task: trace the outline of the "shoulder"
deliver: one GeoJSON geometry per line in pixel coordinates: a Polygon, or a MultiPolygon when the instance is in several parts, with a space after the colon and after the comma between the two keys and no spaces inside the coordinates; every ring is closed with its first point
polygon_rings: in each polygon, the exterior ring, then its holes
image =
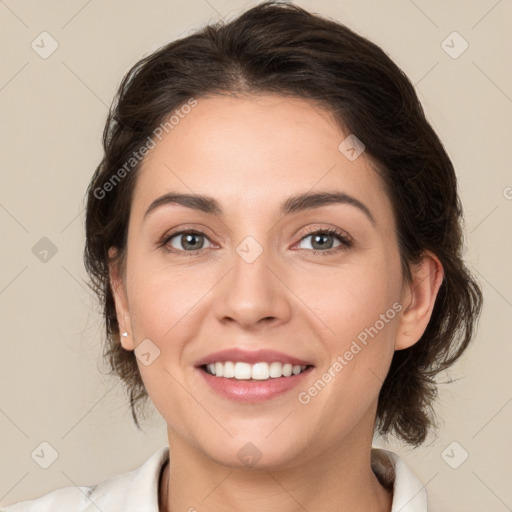
{"type": "Polygon", "coordinates": [[[115,512],[132,508],[141,512],[158,510],[158,485],[160,472],[169,455],[169,448],[166,446],[154,453],[143,465],[132,471],[114,476],[94,486],[86,487],[67,487],[55,490],[45,495],[35,499],[23,501],[7,506],[0,506],[0,512],[53,512],[57,510],[65,510],[69,512],[97,512],[99,508],[103,512],[115,512]]]}
{"type": "Polygon", "coordinates": [[[94,487],[67,487],[58,489],[38,498],[19,502],[8,506],[4,506],[0,508],[0,512],[44,512],[49,511],[58,507],[66,507],[70,510],[82,511],[85,510],[86,500],[86,496],[91,494],[94,490],[94,487]]]}

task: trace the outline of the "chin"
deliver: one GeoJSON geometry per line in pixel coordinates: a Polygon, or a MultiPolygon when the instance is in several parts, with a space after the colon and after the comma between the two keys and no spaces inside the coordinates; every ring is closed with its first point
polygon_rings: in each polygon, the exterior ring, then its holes
{"type": "Polygon", "coordinates": [[[267,435],[261,435],[261,437],[253,436],[251,440],[248,435],[244,439],[238,438],[231,439],[228,443],[222,442],[215,446],[204,447],[204,454],[216,463],[232,470],[265,471],[283,469],[297,465],[297,457],[301,458],[301,451],[296,442],[292,442],[293,436],[287,436],[288,443],[275,439],[270,441],[264,437],[267,435]]]}

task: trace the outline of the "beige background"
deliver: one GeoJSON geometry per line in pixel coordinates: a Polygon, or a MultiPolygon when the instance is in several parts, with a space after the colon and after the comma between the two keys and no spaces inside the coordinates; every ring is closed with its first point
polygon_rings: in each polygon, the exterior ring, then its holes
{"type": "MultiPolygon", "coordinates": [[[[0,276],[1,342],[0,373],[0,504],[6,504],[38,496],[60,487],[95,484],[112,475],[134,469],[167,442],[164,420],[157,414],[145,424],[146,433],[139,433],[133,424],[120,383],[101,374],[101,339],[103,330],[95,303],[84,283],[86,276],[82,263],[84,192],[101,155],[100,139],[108,107],[123,75],[135,61],[164,43],[222,17],[228,19],[258,2],[214,0],[86,1],[7,1],[0,2],[1,66],[0,72],[1,152],[0,226],[2,231],[2,255],[0,276]],[[49,32],[60,46],[45,60],[30,47],[43,30],[49,32]],[[47,469],[42,469],[30,456],[45,440],[58,452],[58,459],[47,469]],[[58,250],[45,264],[31,250],[42,237],[48,237],[58,250]]],[[[296,2],[301,6],[343,22],[385,49],[415,84],[428,117],[442,139],[457,170],[467,222],[467,259],[482,284],[486,301],[479,331],[472,348],[450,374],[457,382],[441,386],[437,410],[442,418],[440,434],[415,451],[393,442],[389,447],[401,454],[424,483],[431,500],[442,510],[453,512],[502,512],[512,508],[512,445],[509,432],[512,418],[511,336],[512,292],[511,252],[512,178],[510,163],[512,104],[511,42],[512,1],[407,0],[379,1],[341,0],[296,2]],[[440,44],[455,30],[470,44],[467,50],[454,60],[440,44]],[[470,456],[455,470],[451,466],[461,462],[465,450],[470,456]]]]}

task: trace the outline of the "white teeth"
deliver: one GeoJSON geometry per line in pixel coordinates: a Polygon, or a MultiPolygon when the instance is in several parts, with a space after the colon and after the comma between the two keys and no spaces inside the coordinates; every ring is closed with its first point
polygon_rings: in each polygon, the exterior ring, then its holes
{"type": "Polygon", "coordinates": [[[262,362],[251,364],[243,362],[217,362],[206,365],[207,373],[219,377],[230,378],[234,378],[238,380],[247,380],[251,379],[260,380],[267,380],[271,378],[289,377],[293,375],[297,375],[306,369],[306,366],[293,365],[288,363],[284,364],[279,362],[271,362],[273,363],[262,362]]]}
{"type": "Polygon", "coordinates": [[[261,380],[265,380],[269,378],[269,364],[264,362],[260,363],[258,363],[252,366],[252,368],[251,375],[252,379],[261,380]]]}
{"type": "MultiPolygon", "coordinates": [[[[240,362],[236,362],[238,363],[235,363],[235,373],[234,378],[237,379],[250,379],[251,377],[251,365],[247,363],[240,362]]],[[[218,364],[223,364],[221,363],[216,363],[216,367],[217,365],[218,364]]]]}
{"type": "Polygon", "coordinates": [[[283,376],[288,377],[292,375],[293,370],[293,366],[290,364],[284,364],[282,369],[283,375],[283,376]]]}
{"type": "Polygon", "coordinates": [[[235,376],[235,366],[233,362],[226,362],[224,363],[223,376],[226,378],[234,378],[235,376]]]}
{"type": "Polygon", "coordinates": [[[269,367],[269,376],[272,378],[278,378],[282,376],[282,372],[283,366],[281,363],[277,362],[272,362],[269,367]]]}
{"type": "Polygon", "coordinates": [[[300,373],[301,371],[301,366],[293,366],[292,371],[293,374],[296,375],[300,373]]]}

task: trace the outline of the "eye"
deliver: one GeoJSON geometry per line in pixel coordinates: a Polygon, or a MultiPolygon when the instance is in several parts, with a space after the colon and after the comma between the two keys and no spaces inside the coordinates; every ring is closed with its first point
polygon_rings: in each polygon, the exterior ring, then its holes
{"type": "Polygon", "coordinates": [[[325,254],[330,254],[341,250],[345,250],[352,246],[352,241],[347,235],[340,230],[331,228],[326,228],[322,229],[311,230],[307,235],[302,237],[299,243],[299,245],[304,241],[311,238],[311,249],[304,247],[299,247],[299,249],[313,250],[313,251],[325,254]],[[338,241],[338,245],[334,245],[336,240],[338,241]]]}
{"type": "MultiPolygon", "coordinates": [[[[297,245],[299,245],[299,250],[304,250],[309,253],[327,255],[347,249],[352,246],[352,241],[351,237],[339,229],[329,228],[320,229],[316,228],[308,231],[306,235],[301,238],[297,245]],[[311,239],[311,248],[301,246],[307,239],[311,239]]],[[[205,233],[197,229],[188,229],[165,235],[158,245],[168,252],[189,256],[199,254],[204,248],[210,248],[214,246],[205,233]],[[206,241],[209,245],[205,246],[206,241]]]]}
{"type": "Polygon", "coordinates": [[[195,254],[205,248],[204,241],[208,239],[208,243],[211,243],[203,232],[196,230],[185,230],[187,231],[182,231],[166,236],[161,244],[173,252],[186,252],[190,254],[195,254]]]}

